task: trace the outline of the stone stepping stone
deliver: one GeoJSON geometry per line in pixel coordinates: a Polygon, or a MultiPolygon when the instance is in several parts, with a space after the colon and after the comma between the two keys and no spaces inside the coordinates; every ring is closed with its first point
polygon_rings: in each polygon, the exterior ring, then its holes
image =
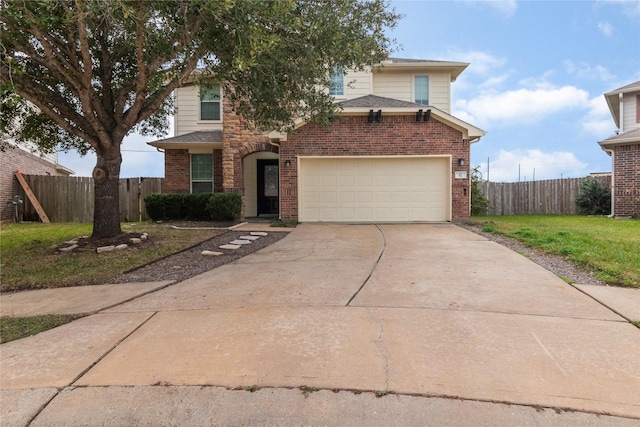
{"type": "Polygon", "coordinates": [[[201,252],[201,255],[208,256],[219,256],[224,254],[223,252],[219,252],[213,251],[205,250],[201,252]]]}
{"type": "Polygon", "coordinates": [[[255,231],[249,233],[253,236],[267,236],[268,234],[267,232],[255,231]]]}
{"type": "Polygon", "coordinates": [[[245,236],[240,236],[239,239],[243,240],[247,240],[252,241],[256,240],[260,238],[260,236],[247,235],[245,236]]]}
{"type": "Polygon", "coordinates": [[[242,245],[249,244],[252,242],[248,240],[234,240],[230,242],[230,244],[235,245],[242,245]]]}
{"type": "Polygon", "coordinates": [[[220,249],[224,249],[233,250],[238,249],[242,246],[240,245],[230,244],[227,244],[219,246],[220,249]]]}

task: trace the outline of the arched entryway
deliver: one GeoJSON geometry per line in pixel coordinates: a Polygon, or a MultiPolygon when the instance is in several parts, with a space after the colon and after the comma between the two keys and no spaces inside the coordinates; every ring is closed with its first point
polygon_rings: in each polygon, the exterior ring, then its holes
{"type": "Polygon", "coordinates": [[[279,208],[280,204],[279,195],[280,191],[279,184],[279,157],[278,153],[267,151],[260,151],[246,155],[242,161],[244,188],[245,217],[279,217],[279,208]]]}

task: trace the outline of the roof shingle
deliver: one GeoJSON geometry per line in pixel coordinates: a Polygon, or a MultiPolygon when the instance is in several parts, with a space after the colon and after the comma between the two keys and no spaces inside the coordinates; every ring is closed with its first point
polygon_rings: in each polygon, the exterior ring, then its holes
{"type": "Polygon", "coordinates": [[[341,102],[340,105],[345,108],[350,107],[380,108],[390,108],[392,107],[405,108],[427,107],[425,105],[389,98],[372,95],[367,95],[365,96],[341,102]]]}

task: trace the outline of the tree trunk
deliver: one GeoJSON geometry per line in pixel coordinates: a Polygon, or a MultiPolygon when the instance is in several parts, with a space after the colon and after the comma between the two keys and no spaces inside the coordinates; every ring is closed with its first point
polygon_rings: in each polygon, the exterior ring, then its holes
{"type": "Polygon", "coordinates": [[[119,205],[119,178],[122,159],[118,144],[114,144],[117,148],[113,148],[106,152],[97,152],[97,163],[93,172],[95,195],[94,217],[92,238],[106,238],[115,236],[121,233],[119,205]]]}

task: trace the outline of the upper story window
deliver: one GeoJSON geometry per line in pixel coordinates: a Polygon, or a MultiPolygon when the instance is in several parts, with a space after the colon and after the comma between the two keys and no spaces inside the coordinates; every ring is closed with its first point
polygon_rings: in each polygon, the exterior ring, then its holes
{"type": "Polygon", "coordinates": [[[429,105],[429,76],[414,76],[414,95],[415,103],[425,105],[429,105]]]}
{"type": "Polygon", "coordinates": [[[220,85],[214,85],[206,88],[202,87],[200,90],[200,120],[221,120],[221,106],[220,85]]]}
{"type": "Polygon", "coordinates": [[[333,67],[330,77],[329,90],[329,95],[334,96],[344,96],[344,71],[342,67],[333,67]]]}

